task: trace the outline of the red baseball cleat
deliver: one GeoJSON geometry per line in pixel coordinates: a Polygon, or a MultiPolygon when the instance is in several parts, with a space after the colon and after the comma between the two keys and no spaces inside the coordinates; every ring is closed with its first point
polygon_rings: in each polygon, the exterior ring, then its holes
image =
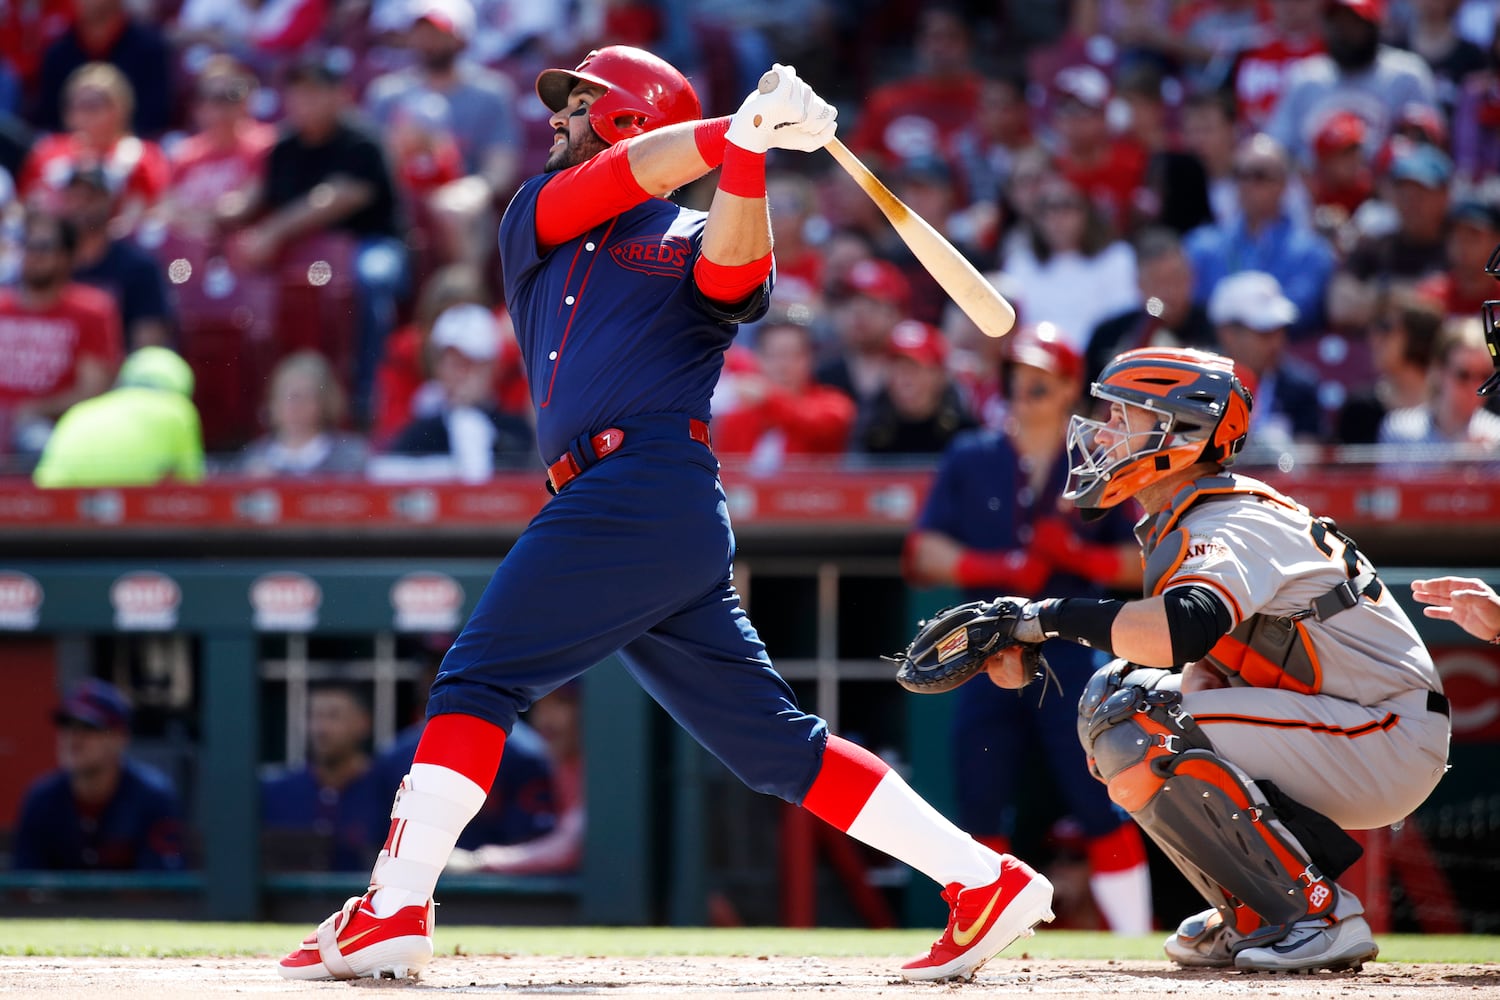
{"type": "Polygon", "coordinates": [[[306,980],[341,980],[390,977],[397,978],[416,977],[432,957],[433,904],[430,900],[423,904],[408,906],[385,918],[377,917],[369,907],[372,890],[364,896],[350,898],[341,910],[327,918],[303,942],[300,948],[280,960],[279,971],[284,978],[306,980]]]}
{"type": "Polygon", "coordinates": [[[990,885],[965,889],[957,883],[949,885],[942,894],[951,907],[950,918],[944,935],[934,943],[928,955],[902,966],[902,976],[908,980],[931,980],[970,979],[984,963],[1022,936],[1031,936],[1037,923],[1054,919],[1051,907],[1053,888],[1050,882],[1023,862],[1009,855],[1003,855],[1000,877],[990,885]]]}

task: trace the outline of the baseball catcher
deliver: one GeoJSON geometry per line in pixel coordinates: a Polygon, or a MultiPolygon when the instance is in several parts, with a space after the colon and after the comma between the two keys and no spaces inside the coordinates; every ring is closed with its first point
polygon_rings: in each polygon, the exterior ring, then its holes
{"type": "Polygon", "coordinates": [[[1079,704],[1078,731],[1092,773],[1203,895],[1211,908],[1186,919],[1164,945],[1168,958],[1183,966],[1279,971],[1357,969],[1379,953],[1359,899],[1336,881],[1361,852],[1347,832],[1400,822],[1425,800],[1446,770],[1450,712],[1433,662],[1410,622],[1351,538],[1267,484],[1225,471],[1247,441],[1252,400],[1227,357],[1186,349],[1142,348],[1116,356],[1090,391],[1109,408],[1106,420],[1074,415],[1068,431],[1070,474],[1065,494],[1087,517],[1133,497],[1146,511],[1136,530],[1143,548],[1144,595],[1134,600],[1003,598],[927,626],[902,666],[902,684],[924,692],[984,668],[1003,687],[1028,681],[1026,645],[1052,638],[1068,639],[1116,657],[1092,677],[1079,704]]]}

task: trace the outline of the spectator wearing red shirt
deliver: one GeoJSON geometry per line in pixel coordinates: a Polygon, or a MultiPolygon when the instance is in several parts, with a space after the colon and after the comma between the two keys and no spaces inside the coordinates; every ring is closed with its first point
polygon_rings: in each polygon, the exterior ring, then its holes
{"type": "Polygon", "coordinates": [[[219,54],[206,63],[195,84],[193,114],[196,130],[173,149],[170,184],[156,214],[176,232],[207,239],[217,234],[219,218],[233,216],[235,200],[247,196],[262,176],[268,151],[276,138],[275,128],[255,120],[248,111],[248,100],[256,85],[254,77],[232,57],[219,54]]]}
{"type": "Polygon", "coordinates": [[[1362,118],[1352,112],[1342,111],[1330,116],[1319,129],[1314,140],[1314,164],[1304,181],[1312,204],[1312,220],[1315,230],[1344,252],[1348,251],[1357,237],[1352,221],[1356,212],[1374,193],[1374,177],[1364,152],[1367,128],[1362,118]]]}
{"type": "Polygon", "coordinates": [[[130,123],[136,96],[131,84],[118,68],[105,63],[89,63],[68,77],[63,94],[66,131],[41,138],[32,150],[17,185],[23,200],[41,199],[52,210],[60,204],[61,192],[76,171],[86,168],[100,168],[108,178],[112,189],[120,193],[116,209],[116,226],[119,233],[131,230],[142,213],[156,202],[167,188],[171,169],[161,148],[132,134],[130,123]]]}
{"type": "Polygon", "coordinates": [[[135,134],[154,138],[169,127],[173,86],[170,50],[164,35],[157,27],[134,18],[123,0],[72,0],[72,26],[45,47],[41,65],[37,100],[31,120],[45,131],[59,131],[63,125],[62,100],[66,82],[74,71],[88,63],[99,62],[115,65],[131,85],[134,95],[133,120],[128,112],[126,123],[135,134]]]}
{"type": "Polygon", "coordinates": [[[1112,135],[1106,117],[1111,91],[1109,80],[1102,71],[1090,65],[1078,65],[1060,71],[1052,83],[1057,95],[1055,109],[1055,125],[1060,142],[1055,161],[1058,172],[1105,211],[1117,234],[1126,230],[1138,195],[1145,183],[1147,155],[1141,147],[1112,135]]]}
{"type": "Polygon", "coordinates": [[[123,349],[118,312],[105,292],[71,281],[71,257],[76,244],[76,232],[67,221],[35,211],[25,219],[18,286],[0,291],[0,375],[0,453],[10,446],[21,453],[39,453],[54,420],[75,403],[100,394],[111,386],[123,349]]]}
{"type": "Polygon", "coordinates": [[[1496,287],[1484,267],[1500,239],[1500,207],[1478,197],[1470,196],[1454,202],[1447,215],[1445,249],[1447,270],[1418,284],[1418,290],[1442,306],[1447,316],[1457,318],[1480,313],[1486,300],[1494,298],[1496,287]]]}
{"type": "Polygon", "coordinates": [[[933,4],[922,11],[914,44],[915,72],[904,78],[876,88],[870,95],[847,144],[879,165],[893,165],[904,159],[941,151],[956,133],[971,124],[979,105],[981,78],[972,68],[968,19],[958,8],[933,4]]]}
{"type": "Polygon", "coordinates": [[[767,320],[757,330],[755,350],[759,370],[739,374],[734,381],[735,407],[713,419],[714,447],[723,454],[749,454],[752,471],[765,473],[778,469],[787,455],[835,455],[844,452],[855,416],[855,404],[845,393],[813,381],[814,348],[812,331],[797,317],[789,314],[767,320]]]}
{"type": "Polygon", "coordinates": [[[1278,0],[1270,5],[1270,22],[1256,29],[1248,48],[1240,53],[1233,70],[1233,89],[1243,123],[1255,132],[1266,126],[1282,91],[1287,69],[1300,59],[1325,51],[1322,32],[1322,14],[1325,0],[1278,0]]]}

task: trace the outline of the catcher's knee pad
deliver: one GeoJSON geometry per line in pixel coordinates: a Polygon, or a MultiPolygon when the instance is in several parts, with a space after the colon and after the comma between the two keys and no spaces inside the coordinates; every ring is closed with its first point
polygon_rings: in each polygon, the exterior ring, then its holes
{"type": "Polygon", "coordinates": [[[1333,911],[1338,889],[1324,874],[1299,835],[1324,841],[1331,821],[1279,792],[1269,781],[1265,789],[1219,755],[1193,719],[1182,709],[1180,692],[1127,685],[1105,700],[1093,714],[1090,752],[1114,802],[1125,808],[1241,935],[1234,948],[1251,947],[1280,936],[1298,919],[1333,911]],[[1240,903],[1252,913],[1236,912],[1240,903]]]}
{"type": "Polygon", "coordinates": [[[1091,770],[1100,780],[1105,780],[1098,772],[1093,763],[1093,738],[1094,720],[1102,705],[1123,688],[1128,687],[1144,690],[1154,690],[1170,681],[1174,673],[1164,669],[1142,667],[1118,657],[1097,670],[1087,683],[1078,707],[1078,732],[1080,741],[1089,757],[1091,770]]]}

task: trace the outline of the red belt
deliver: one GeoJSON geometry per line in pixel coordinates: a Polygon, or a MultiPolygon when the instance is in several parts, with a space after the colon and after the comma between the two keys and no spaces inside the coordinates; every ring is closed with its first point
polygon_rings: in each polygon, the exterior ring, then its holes
{"type": "MultiPolygon", "coordinates": [[[[570,450],[548,467],[547,474],[548,482],[553,493],[558,493],[583,471],[570,450]]],[[[618,450],[624,443],[625,433],[617,428],[607,428],[589,438],[585,447],[591,451],[595,460],[600,460],[618,450]]],[[[699,419],[689,418],[689,438],[712,450],[709,425],[699,419]]]]}

